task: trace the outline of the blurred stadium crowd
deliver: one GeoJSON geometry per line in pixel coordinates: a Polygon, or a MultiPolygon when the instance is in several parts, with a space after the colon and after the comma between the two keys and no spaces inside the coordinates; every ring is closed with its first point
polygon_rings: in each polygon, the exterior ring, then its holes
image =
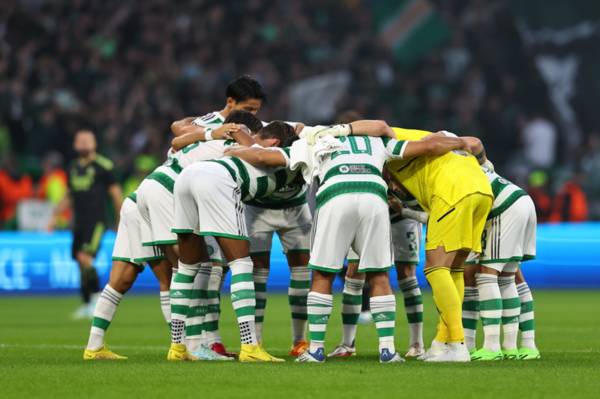
{"type": "Polygon", "coordinates": [[[368,117],[384,119],[393,125],[434,130],[442,129],[482,137],[498,170],[530,189],[540,211],[540,220],[583,220],[600,217],[600,132],[588,130],[579,149],[562,151],[565,134],[554,121],[545,87],[519,37],[513,17],[505,1],[433,1],[448,35],[425,55],[408,64],[397,59],[378,34],[376,5],[368,1],[265,1],[151,0],[142,2],[66,0],[3,0],[0,7],[0,226],[14,228],[16,203],[32,196],[58,202],[65,191],[67,162],[74,157],[71,147],[74,131],[87,126],[97,133],[101,153],[113,160],[126,194],[162,159],[170,141],[170,123],[186,115],[199,115],[222,107],[226,82],[242,72],[255,76],[264,86],[269,100],[259,115],[263,120],[290,119],[290,86],[305,79],[343,70],[350,76],[348,86],[336,105],[337,111],[351,108],[368,117]]]}

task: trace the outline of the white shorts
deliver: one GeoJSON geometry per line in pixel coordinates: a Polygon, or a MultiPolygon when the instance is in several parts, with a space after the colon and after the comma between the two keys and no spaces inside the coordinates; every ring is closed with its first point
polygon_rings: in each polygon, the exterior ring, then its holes
{"type": "Polygon", "coordinates": [[[269,209],[246,205],[246,222],[248,229],[250,241],[250,254],[266,253],[271,251],[273,233],[277,232],[283,248],[284,253],[293,252],[309,252],[310,244],[310,234],[312,218],[308,204],[304,204],[299,206],[285,209],[269,209]]]}
{"type": "Polygon", "coordinates": [[[175,182],[174,193],[174,222],[172,230],[175,233],[193,233],[203,236],[216,236],[244,240],[248,240],[244,211],[245,206],[241,201],[241,191],[225,167],[215,162],[199,162],[186,167],[175,182]]]}
{"type": "MultiPolygon", "coordinates": [[[[399,263],[418,264],[420,260],[420,256],[419,256],[422,232],[422,224],[412,219],[402,219],[398,221],[391,223],[391,231],[394,254],[394,259],[395,263],[399,263]]],[[[356,262],[360,259],[358,256],[351,248],[347,256],[347,260],[351,262],[356,262]]]]}
{"type": "Polygon", "coordinates": [[[309,268],[327,272],[338,272],[342,269],[347,253],[351,247],[360,257],[358,272],[373,272],[388,271],[393,265],[393,251],[391,243],[391,231],[388,208],[387,204],[371,194],[357,194],[351,193],[337,196],[328,201],[316,211],[313,223],[309,268]]]}
{"type": "Polygon", "coordinates": [[[517,271],[513,265],[523,261],[534,259],[536,255],[536,233],[537,221],[534,203],[529,196],[523,196],[502,213],[494,218],[487,220],[482,237],[482,245],[483,251],[480,255],[471,253],[467,261],[468,264],[476,263],[501,271],[512,272],[517,271]]]}
{"type": "Polygon", "coordinates": [[[177,243],[177,237],[171,230],[173,223],[174,214],[173,207],[173,194],[155,180],[145,179],[142,182],[137,191],[137,206],[143,220],[147,226],[143,231],[142,239],[144,246],[161,245],[171,245],[177,243]]]}
{"type": "Polygon", "coordinates": [[[143,222],[135,202],[128,198],[126,198],[121,206],[119,223],[112,255],[112,260],[118,260],[137,264],[141,266],[147,261],[165,259],[165,257],[162,253],[159,248],[151,246],[142,246],[141,233],[143,222]]]}

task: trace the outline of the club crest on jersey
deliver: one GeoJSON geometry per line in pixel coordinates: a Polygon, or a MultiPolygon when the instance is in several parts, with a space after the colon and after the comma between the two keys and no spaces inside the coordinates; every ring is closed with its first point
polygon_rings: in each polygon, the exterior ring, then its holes
{"type": "Polygon", "coordinates": [[[340,173],[346,174],[350,172],[350,167],[347,165],[341,165],[338,169],[340,173]]]}

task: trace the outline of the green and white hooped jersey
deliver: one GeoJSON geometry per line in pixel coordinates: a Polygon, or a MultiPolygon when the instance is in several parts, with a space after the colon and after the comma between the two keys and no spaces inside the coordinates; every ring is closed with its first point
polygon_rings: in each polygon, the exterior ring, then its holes
{"type": "MultiPolygon", "coordinates": [[[[373,193],[387,203],[387,185],[382,176],[382,169],[387,160],[395,158],[401,158],[407,142],[388,138],[379,138],[363,136],[339,137],[342,148],[324,157],[320,165],[316,165],[319,182],[319,187],[316,197],[316,203],[317,209],[336,196],[351,193],[373,193]]],[[[306,152],[302,147],[307,145],[306,140],[302,139],[295,142],[291,148],[291,168],[296,169],[299,164],[306,163],[302,158],[306,152]]]]}
{"type": "Polygon", "coordinates": [[[505,211],[520,198],[528,195],[525,191],[513,183],[505,179],[496,173],[483,169],[491,185],[494,198],[493,204],[488,219],[491,219],[501,214],[505,211]]]}
{"type": "MultiPolygon", "coordinates": [[[[218,163],[225,167],[240,189],[243,202],[247,203],[251,203],[255,200],[265,198],[281,188],[291,184],[296,178],[296,173],[291,171],[287,168],[258,168],[236,157],[222,157],[224,158],[208,161],[218,163]]],[[[287,159],[289,156],[282,148],[272,148],[273,151],[280,151],[287,159]]]]}
{"type": "Polygon", "coordinates": [[[158,182],[170,192],[173,193],[175,181],[183,169],[193,163],[222,157],[226,148],[235,144],[234,140],[214,140],[206,142],[197,142],[189,145],[176,152],[168,152],[167,159],[163,164],[159,166],[149,175],[144,179],[150,179],[158,182]]]}
{"type": "Polygon", "coordinates": [[[225,118],[217,111],[215,111],[196,118],[191,123],[198,126],[206,127],[217,128],[224,124],[225,118]]]}

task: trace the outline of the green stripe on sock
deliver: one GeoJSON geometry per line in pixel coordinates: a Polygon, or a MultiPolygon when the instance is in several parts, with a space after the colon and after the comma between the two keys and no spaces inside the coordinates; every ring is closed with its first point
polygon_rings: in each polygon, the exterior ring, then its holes
{"type": "Polygon", "coordinates": [[[417,296],[409,297],[404,298],[404,305],[407,306],[413,306],[423,304],[422,297],[421,295],[417,296]]]}
{"type": "Polygon", "coordinates": [[[506,325],[507,324],[518,323],[518,315],[515,316],[503,317],[502,318],[502,324],[506,325]]]}
{"type": "Polygon", "coordinates": [[[186,331],[186,336],[190,337],[191,336],[198,336],[202,334],[203,328],[203,324],[198,324],[200,325],[196,325],[186,326],[185,333],[186,331]]]}
{"type": "Polygon", "coordinates": [[[390,328],[377,328],[377,332],[379,337],[385,337],[394,336],[394,328],[390,328]]]}
{"type": "Polygon", "coordinates": [[[255,282],[254,284],[255,288],[255,291],[266,292],[266,283],[259,283],[255,282]]]}
{"type": "Polygon", "coordinates": [[[343,324],[348,325],[354,325],[358,323],[359,315],[361,314],[346,314],[342,313],[342,320],[343,324]]]}
{"type": "Polygon", "coordinates": [[[310,288],[310,280],[290,280],[290,285],[289,283],[290,288],[301,289],[306,289],[310,288]]]}
{"type": "Polygon", "coordinates": [[[264,316],[255,316],[255,322],[258,323],[263,323],[264,321],[264,316]]]}
{"type": "Polygon", "coordinates": [[[422,312],[418,312],[416,313],[408,313],[406,314],[408,323],[411,324],[419,323],[423,322],[423,314],[422,312]]]}
{"type": "Polygon", "coordinates": [[[518,297],[514,297],[516,298],[511,298],[503,299],[502,301],[502,305],[503,309],[511,309],[520,308],[520,301],[518,297]]]}
{"type": "Polygon", "coordinates": [[[535,323],[533,319],[520,323],[519,328],[522,331],[530,331],[535,330],[535,323]]]}
{"type": "Polygon", "coordinates": [[[182,305],[171,305],[171,310],[172,314],[175,314],[187,316],[188,310],[188,306],[182,305]]]}
{"type": "Polygon", "coordinates": [[[231,283],[232,285],[237,283],[246,282],[253,282],[253,274],[251,273],[239,273],[241,274],[232,275],[231,279],[231,283]]]}
{"type": "Polygon", "coordinates": [[[242,290],[234,291],[231,294],[231,298],[232,302],[234,302],[245,299],[255,299],[255,291],[250,289],[246,289],[242,290]]]}
{"type": "Polygon", "coordinates": [[[362,295],[352,295],[344,293],[342,303],[348,305],[358,305],[362,303],[362,295]]]}
{"type": "Polygon", "coordinates": [[[296,313],[292,312],[291,315],[292,319],[305,320],[309,319],[308,318],[308,315],[303,313],[296,313]]]}
{"type": "Polygon", "coordinates": [[[205,331],[209,331],[210,332],[218,330],[218,321],[209,321],[211,322],[207,322],[203,323],[203,327],[205,331]]]}
{"type": "Polygon", "coordinates": [[[288,300],[290,305],[299,306],[306,306],[307,304],[307,296],[292,296],[294,295],[290,296],[289,295],[288,300]]]}
{"type": "Polygon", "coordinates": [[[501,323],[501,318],[491,318],[481,317],[482,324],[485,326],[490,325],[497,325],[501,323]]]}
{"type": "Polygon", "coordinates": [[[532,301],[528,301],[530,302],[521,302],[521,313],[523,313],[530,312],[534,310],[534,302],[532,301]]]}
{"type": "Polygon", "coordinates": [[[480,309],[479,305],[479,301],[464,301],[462,307],[463,310],[472,311],[479,311],[480,309]]]}
{"type": "Polygon", "coordinates": [[[241,317],[251,315],[255,315],[255,307],[251,306],[246,306],[248,307],[242,307],[234,310],[237,318],[241,317]]]}
{"type": "Polygon", "coordinates": [[[111,322],[102,318],[96,317],[94,317],[92,322],[92,326],[106,330],[109,326],[111,322]]]}
{"type": "Polygon", "coordinates": [[[174,282],[179,283],[193,283],[194,281],[195,276],[190,276],[179,273],[178,273],[175,275],[174,282]]]}
{"type": "Polygon", "coordinates": [[[477,328],[477,326],[478,320],[466,318],[463,318],[462,321],[463,326],[465,329],[476,330],[477,328]]]}
{"type": "Polygon", "coordinates": [[[480,311],[497,310],[502,309],[502,300],[500,299],[491,299],[489,300],[479,301],[480,309],[480,311]]]}
{"type": "Polygon", "coordinates": [[[320,332],[310,331],[309,334],[310,340],[313,341],[324,341],[325,339],[325,332],[320,332]]]}

